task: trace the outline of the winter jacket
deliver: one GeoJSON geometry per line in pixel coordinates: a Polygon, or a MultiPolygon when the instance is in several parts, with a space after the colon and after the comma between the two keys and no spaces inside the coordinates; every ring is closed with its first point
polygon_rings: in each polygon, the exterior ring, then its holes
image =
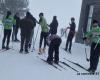
{"type": "MultiPolygon", "coordinates": [[[[61,39],[58,35],[54,34],[49,36],[48,36],[46,40],[47,42],[48,47],[52,41],[56,39],[60,39],[61,41],[61,39]]],[[[57,44],[56,42],[55,44],[57,44]]]]}
{"type": "Polygon", "coordinates": [[[32,16],[30,16],[30,18],[32,21],[34,25],[33,24],[33,29],[36,25],[37,20],[32,16]]]}
{"type": "Polygon", "coordinates": [[[11,30],[14,24],[15,26],[16,22],[13,18],[14,17],[10,16],[9,17],[4,19],[3,23],[4,27],[4,29],[11,30]]]}
{"type": "Polygon", "coordinates": [[[51,24],[50,25],[50,34],[56,34],[57,32],[58,25],[58,21],[57,20],[53,20],[51,24]]]}
{"type": "Polygon", "coordinates": [[[99,43],[100,45],[100,27],[98,26],[96,27],[92,27],[92,28],[89,32],[85,33],[85,37],[90,38],[88,39],[92,39],[90,40],[95,43],[99,43]]]}
{"type": "Polygon", "coordinates": [[[43,32],[48,32],[49,28],[48,30],[48,26],[45,18],[42,16],[39,21],[39,23],[41,26],[42,33],[43,32]]]}
{"type": "Polygon", "coordinates": [[[32,30],[33,25],[34,25],[31,19],[30,19],[26,17],[20,21],[21,34],[30,34],[32,30]]]}
{"type": "Polygon", "coordinates": [[[16,21],[16,27],[19,28],[20,26],[20,18],[19,17],[15,15],[14,18],[16,21]]]}
{"type": "Polygon", "coordinates": [[[75,31],[76,25],[73,21],[70,25],[70,29],[69,34],[75,34],[75,31]]]}

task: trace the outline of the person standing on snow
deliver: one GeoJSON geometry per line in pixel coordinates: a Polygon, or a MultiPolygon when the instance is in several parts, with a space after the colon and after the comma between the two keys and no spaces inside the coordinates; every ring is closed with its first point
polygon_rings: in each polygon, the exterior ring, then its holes
{"type": "Polygon", "coordinates": [[[41,48],[43,40],[44,38],[44,45],[43,52],[45,52],[46,46],[46,37],[47,39],[49,28],[48,30],[48,25],[45,18],[44,19],[44,15],[45,14],[41,13],[39,15],[40,18],[39,23],[41,26],[41,30],[40,39],[39,50],[39,54],[41,54],[42,50],[41,48]]]}
{"type": "Polygon", "coordinates": [[[16,22],[15,15],[14,18],[14,22],[15,24],[13,26],[12,38],[12,41],[16,40],[15,39],[15,34],[16,22]]]}
{"type": "MultiPolygon", "coordinates": [[[[31,33],[29,44],[29,48],[31,48],[32,42],[32,40],[34,36],[34,28],[36,27],[36,23],[38,23],[38,22],[35,17],[33,17],[31,13],[29,13],[30,17],[30,18],[32,21],[34,25],[33,26],[31,33]]],[[[33,49],[34,47],[34,42],[33,44],[33,49]]]]}
{"type": "Polygon", "coordinates": [[[49,34],[53,35],[51,34],[57,34],[58,23],[57,18],[56,16],[53,16],[53,19],[50,25],[50,26],[49,34]]]}
{"type": "Polygon", "coordinates": [[[2,42],[2,49],[7,49],[8,51],[9,48],[10,38],[13,25],[15,25],[14,22],[14,20],[12,16],[11,17],[11,13],[12,12],[8,11],[7,12],[6,18],[3,20],[4,30],[4,36],[2,42]],[[5,47],[5,42],[7,38],[7,45],[5,47]]]}
{"type": "Polygon", "coordinates": [[[30,13],[28,11],[26,14],[26,17],[20,21],[21,35],[21,42],[20,53],[24,52],[23,51],[23,46],[24,48],[26,49],[24,49],[26,53],[29,53],[28,50],[30,38],[32,30],[34,25],[32,20],[30,18],[30,13]],[[26,47],[24,47],[24,46],[25,46],[26,47]]]}
{"type": "Polygon", "coordinates": [[[18,30],[20,27],[20,20],[19,13],[16,13],[14,17],[16,21],[16,25],[13,27],[15,27],[14,40],[15,42],[19,41],[17,37],[18,31],[18,30]]]}
{"type": "Polygon", "coordinates": [[[94,73],[96,71],[99,60],[100,50],[100,27],[98,25],[98,21],[97,20],[93,20],[93,23],[90,31],[86,33],[85,38],[84,36],[83,40],[88,41],[90,40],[92,43],[91,42],[90,56],[90,68],[88,70],[89,72],[93,72],[94,73]]]}
{"type": "Polygon", "coordinates": [[[72,41],[75,34],[75,30],[76,26],[75,21],[75,17],[74,19],[72,16],[71,21],[70,27],[67,27],[70,29],[67,39],[65,49],[65,51],[67,51],[71,53],[72,41]],[[69,44],[69,48],[68,50],[68,46],[69,44]]]}
{"type": "Polygon", "coordinates": [[[47,61],[49,64],[53,64],[53,54],[54,56],[54,63],[58,64],[59,62],[59,48],[62,41],[60,37],[58,35],[54,34],[53,34],[49,36],[48,35],[47,41],[48,47],[49,45],[48,56],[47,61]],[[52,53],[56,52],[55,53],[55,54],[52,53]]]}

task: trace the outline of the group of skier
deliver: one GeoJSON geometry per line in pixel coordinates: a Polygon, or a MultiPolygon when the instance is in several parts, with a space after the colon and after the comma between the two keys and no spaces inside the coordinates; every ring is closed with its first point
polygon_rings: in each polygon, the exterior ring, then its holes
{"type": "MultiPolygon", "coordinates": [[[[53,62],[53,52],[55,51],[55,60],[54,62],[57,63],[59,62],[59,47],[61,43],[61,39],[57,34],[57,29],[58,25],[57,16],[54,16],[52,21],[50,25],[48,25],[46,19],[44,18],[44,14],[42,13],[39,14],[39,22],[36,20],[30,12],[26,12],[26,16],[22,19],[21,20],[18,13],[16,13],[14,17],[12,15],[10,11],[8,11],[6,16],[3,20],[4,30],[4,36],[2,42],[2,49],[7,49],[7,50],[11,49],[9,47],[11,32],[12,34],[12,41],[19,42],[18,37],[17,39],[18,28],[20,28],[21,34],[20,32],[21,40],[20,51],[18,52],[23,53],[24,50],[26,52],[24,53],[29,53],[29,49],[31,48],[33,35],[34,35],[34,29],[36,25],[37,22],[41,27],[40,39],[39,48],[39,54],[42,54],[40,53],[45,52],[46,47],[47,43],[49,47],[48,53],[48,57],[47,62],[52,64],[53,62]],[[42,45],[44,39],[44,45],[42,50],[42,47],[41,49],[42,45]],[[5,47],[5,44],[7,38],[7,43],[5,47]],[[12,29],[13,27],[13,31],[12,33],[12,29]]],[[[33,43],[33,47],[34,49],[34,45],[33,43]]]]}
{"type": "MultiPolygon", "coordinates": [[[[2,42],[2,49],[6,49],[8,50],[9,48],[10,38],[12,30],[13,27],[12,40],[13,41],[19,41],[17,37],[18,30],[20,27],[21,33],[21,40],[20,51],[18,52],[23,53],[21,52],[25,51],[25,53],[29,53],[29,50],[32,46],[31,47],[32,43],[32,39],[34,35],[34,29],[36,25],[36,23],[40,25],[41,27],[40,39],[39,48],[39,54],[42,54],[42,52],[45,52],[46,46],[47,44],[49,47],[48,52],[48,56],[47,61],[49,64],[53,64],[53,62],[57,64],[59,63],[59,47],[62,41],[61,37],[57,35],[58,22],[57,17],[58,16],[53,16],[53,19],[50,25],[48,25],[43,13],[41,13],[39,14],[39,18],[40,18],[38,22],[34,16],[33,18],[33,16],[30,12],[26,12],[26,16],[22,19],[20,19],[19,15],[17,12],[13,18],[10,11],[8,11],[6,16],[4,20],[3,19],[4,31],[4,36],[2,42]],[[41,49],[42,45],[44,39],[44,44],[43,49],[42,47],[41,49]],[[5,47],[5,42],[7,38],[7,43],[5,47]],[[55,51],[55,55],[54,53],[55,51]]],[[[94,72],[96,71],[99,60],[100,50],[100,27],[98,26],[98,22],[97,20],[93,20],[93,25],[92,23],[91,31],[87,33],[86,34],[84,38],[83,39],[83,40],[88,41],[88,40],[92,40],[92,42],[90,54],[90,68],[88,69],[90,72],[94,72]]],[[[72,41],[75,35],[75,27],[76,29],[75,19],[73,16],[71,19],[71,23],[68,25],[70,26],[66,28],[69,29],[69,33],[66,41],[66,45],[64,50],[67,52],[71,53],[72,41]]],[[[34,49],[34,45],[33,43],[33,47],[34,49]]]]}

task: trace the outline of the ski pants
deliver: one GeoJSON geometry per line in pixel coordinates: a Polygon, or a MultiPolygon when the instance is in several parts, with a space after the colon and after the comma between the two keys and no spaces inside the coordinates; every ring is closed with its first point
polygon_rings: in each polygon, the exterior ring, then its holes
{"type": "Polygon", "coordinates": [[[7,38],[7,43],[6,47],[9,47],[10,39],[11,34],[11,30],[4,29],[4,38],[3,36],[2,46],[5,46],[5,42],[7,38]]]}
{"type": "Polygon", "coordinates": [[[61,43],[61,39],[56,39],[52,40],[49,46],[48,55],[47,61],[53,61],[53,55],[54,57],[54,61],[57,62],[59,61],[59,47],[61,43]],[[54,53],[56,54],[53,54],[54,53]]]}
{"type": "MultiPolygon", "coordinates": [[[[31,45],[32,43],[32,40],[34,36],[34,27],[31,32],[29,44],[31,45]]],[[[33,46],[34,44],[33,42],[33,46]]],[[[34,39],[33,41],[34,42],[34,39]]]]}
{"type": "Polygon", "coordinates": [[[74,35],[70,33],[69,33],[67,38],[66,45],[65,49],[67,50],[67,48],[70,52],[71,51],[72,43],[72,42],[74,35]],[[68,47],[68,45],[69,46],[69,50],[68,47]]]}
{"type": "Polygon", "coordinates": [[[16,26],[15,29],[15,40],[17,40],[17,36],[19,27],[16,26]]]}
{"type": "Polygon", "coordinates": [[[26,52],[27,51],[28,51],[29,44],[30,38],[30,33],[26,34],[21,33],[21,49],[22,51],[24,46],[26,52]]]}
{"type": "Polygon", "coordinates": [[[13,29],[12,36],[12,40],[15,40],[15,27],[17,26],[13,25],[13,29]]]}
{"type": "Polygon", "coordinates": [[[97,45],[97,47],[95,48],[96,45],[96,43],[92,43],[92,45],[91,45],[91,50],[90,50],[90,69],[95,70],[97,69],[97,66],[99,61],[99,56],[100,56],[100,44],[97,45]],[[95,48],[95,49],[94,48],[95,48]]]}
{"type": "Polygon", "coordinates": [[[48,32],[41,32],[40,39],[39,49],[40,48],[41,48],[43,40],[44,38],[44,49],[46,46],[46,39],[48,35],[48,32]]]}

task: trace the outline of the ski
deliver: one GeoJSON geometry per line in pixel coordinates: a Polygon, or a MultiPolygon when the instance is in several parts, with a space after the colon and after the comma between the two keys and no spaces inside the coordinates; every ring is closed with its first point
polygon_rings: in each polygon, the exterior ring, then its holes
{"type": "Polygon", "coordinates": [[[0,53],[7,51],[6,49],[0,49],[0,53]]]}
{"type": "Polygon", "coordinates": [[[81,65],[72,61],[66,59],[66,58],[62,58],[64,59],[71,63],[72,63],[81,68],[84,69],[84,70],[90,72],[88,70],[81,65]]]}
{"type": "Polygon", "coordinates": [[[58,68],[58,67],[53,64],[51,64],[47,63],[47,61],[37,56],[37,57],[43,61],[44,62],[50,65],[56,69],[58,69],[59,71],[63,71],[62,70],[58,68]]]}
{"type": "Polygon", "coordinates": [[[61,65],[59,64],[55,64],[61,68],[63,68],[65,70],[67,69],[65,68],[61,65]]]}
{"type": "Polygon", "coordinates": [[[8,50],[6,49],[0,49],[0,53],[10,50],[10,49],[14,50],[16,49],[10,48],[8,50]]]}
{"type": "Polygon", "coordinates": [[[61,47],[62,50],[66,52],[72,54],[70,52],[65,50],[66,49],[61,47]]]}
{"type": "Polygon", "coordinates": [[[75,69],[69,65],[65,62],[60,61],[60,63],[61,63],[66,66],[70,68],[76,72],[78,73],[79,71],[75,69]]]}

